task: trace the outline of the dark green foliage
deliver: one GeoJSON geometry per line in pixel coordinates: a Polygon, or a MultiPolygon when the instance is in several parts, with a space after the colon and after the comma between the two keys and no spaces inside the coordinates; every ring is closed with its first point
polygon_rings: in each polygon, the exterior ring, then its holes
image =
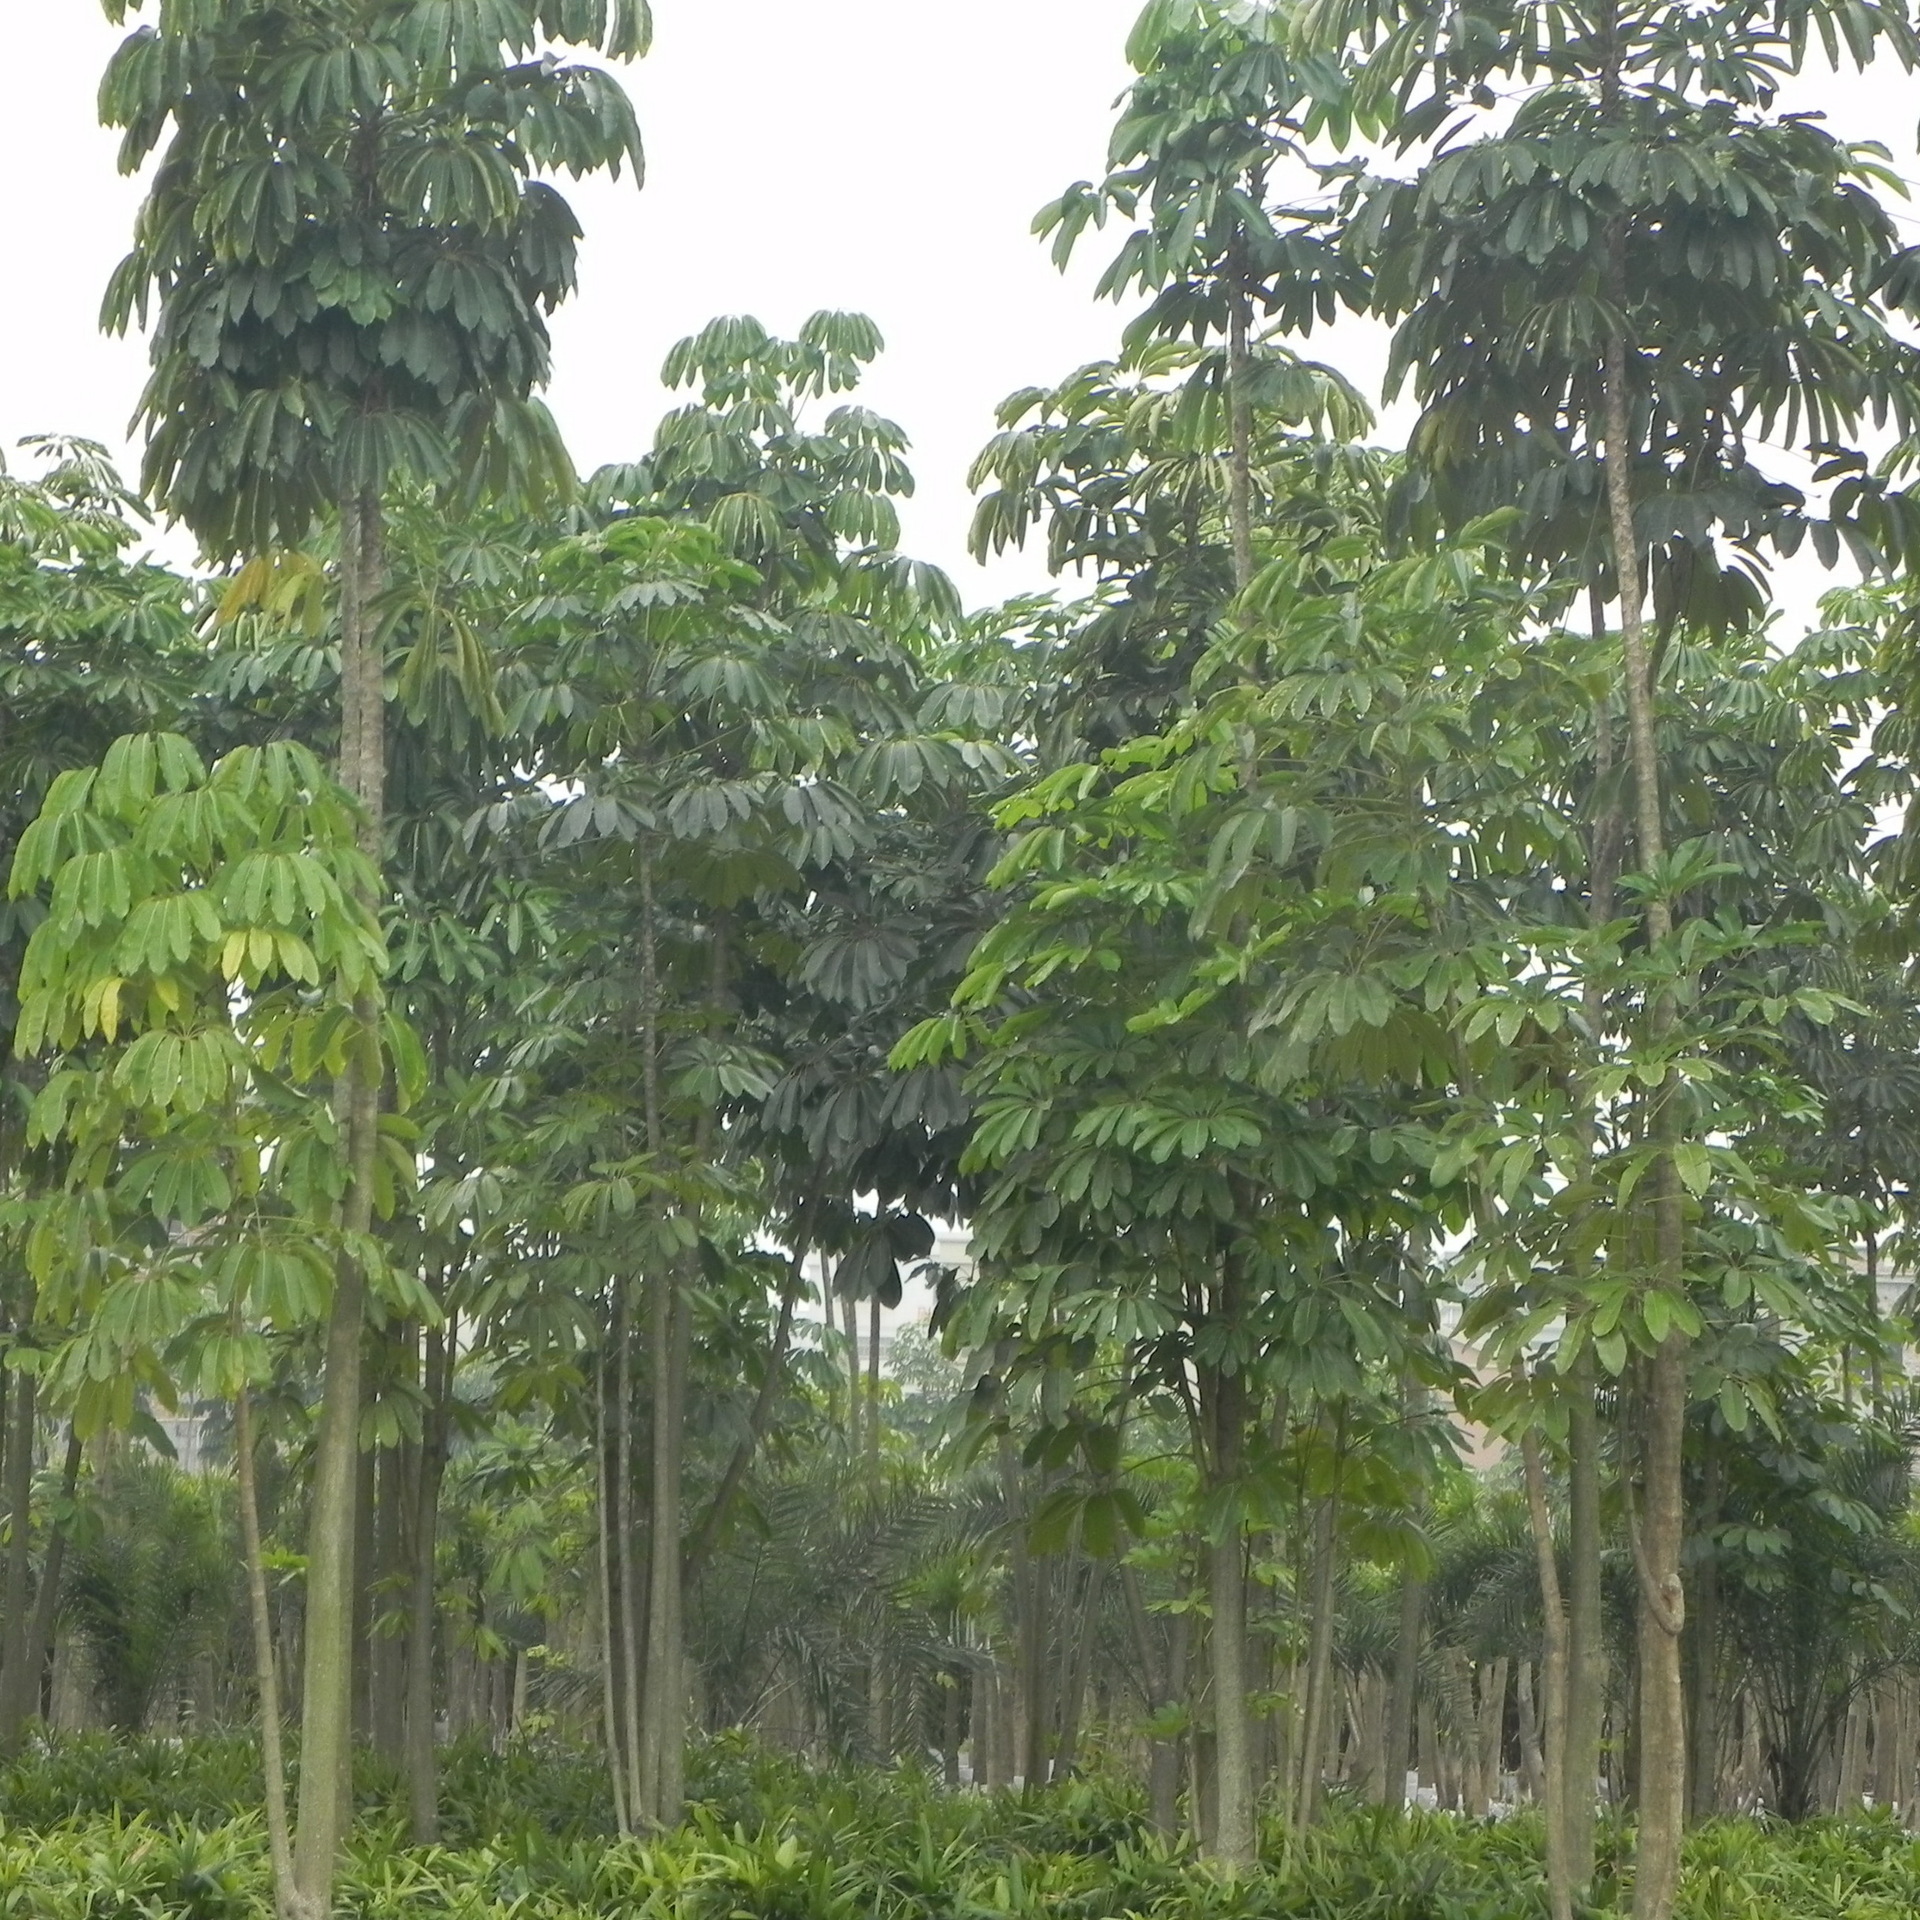
{"type": "Polygon", "coordinates": [[[96,1481],[90,1503],[90,1525],[71,1550],[63,1608],[90,1653],[97,1701],[113,1727],[134,1734],[146,1727],[164,1689],[184,1687],[193,1658],[226,1636],[236,1580],[223,1508],[230,1490],[224,1478],[184,1476],[160,1460],[129,1452],[96,1481]]]}
{"type": "MultiPolygon", "coordinates": [[[[123,130],[122,163],[129,171],[162,154],[134,243],[107,296],[104,319],[113,330],[153,320],[153,377],[142,400],[148,491],[219,553],[248,553],[302,541],[342,494],[405,472],[501,494],[571,478],[553,422],[531,397],[547,381],[547,316],[573,290],[578,226],[564,198],[535,174],[640,167],[640,137],[628,100],[604,69],[553,55],[556,39],[589,44],[616,60],[642,53],[650,32],[644,6],[628,0],[450,6],[443,0],[225,0],[219,5],[167,6],[125,40],[102,85],[102,118],[123,130]]],[[[112,18],[137,9],[107,0],[112,18]]]]}

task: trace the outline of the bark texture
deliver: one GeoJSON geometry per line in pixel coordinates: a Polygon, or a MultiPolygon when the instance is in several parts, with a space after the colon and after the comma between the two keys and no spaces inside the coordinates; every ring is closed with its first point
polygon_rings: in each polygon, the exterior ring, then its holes
{"type": "Polygon", "coordinates": [[[434,1722],[434,1686],[436,1600],[435,1563],[440,1495],[449,1449],[453,1362],[458,1328],[450,1322],[445,1331],[427,1330],[423,1379],[427,1405],[417,1460],[409,1543],[411,1552],[404,1740],[412,1839],[416,1846],[437,1844],[440,1836],[438,1766],[434,1722]]]}
{"type": "MultiPolygon", "coordinates": [[[[1218,1522],[1208,1549],[1210,1618],[1209,1633],[1214,1737],[1215,1795],[1209,1855],[1230,1872],[1252,1866],[1257,1852],[1252,1736],[1248,1702],[1247,1593],[1244,1526],[1236,1517],[1218,1522]]],[[[1199,1375],[1214,1494],[1230,1503],[1240,1476],[1246,1424],[1245,1385],[1240,1373],[1207,1367],[1199,1375]]],[[[1230,1326],[1237,1317],[1238,1287],[1232,1257],[1223,1263],[1216,1299],[1221,1319],[1230,1326]]]]}
{"type": "Polygon", "coordinates": [[[33,1616],[29,1607],[30,1575],[31,1501],[36,1433],[36,1379],[31,1372],[19,1372],[15,1377],[5,1463],[9,1537],[4,1580],[5,1610],[4,1642],[0,1649],[0,1755],[16,1752],[38,1689],[38,1665],[33,1640],[33,1616]]]}
{"type": "Polygon", "coordinates": [[[276,1915],[285,1920],[301,1911],[301,1901],[295,1877],[286,1790],[278,1673],[260,1527],[250,1397],[244,1386],[235,1401],[235,1438],[239,1513],[259,1700],[265,1808],[276,1915]]]}
{"type": "MultiPolygon", "coordinates": [[[[366,1284],[362,1262],[348,1249],[338,1262],[327,1328],[309,1524],[298,1827],[293,1856],[298,1920],[327,1920],[350,1797],[359,1436],[366,1284]]],[[[371,487],[350,493],[341,506],[341,782],[362,807],[362,848],[378,872],[382,852],[385,779],[384,671],[374,612],[385,572],[379,495],[371,487]]],[[[350,1239],[371,1231],[382,1072],[375,1001],[369,994],[356,1009],[360,1033],[343,1080],[340,1102],[348,1152],[342,1227],[350,1239]]]]}
{"type": "MultiPolygon", "coordinates": [[[[1677,1330],[1669,1333],[1648,1367],[1642,1439],[1643,1510],[1634,1545],[1640,1597],[1636,1629],[1639,1814],[1634,1887],[1635,1920],[1669,1920],[1677,1896],[1686,1781],[1681,1639],[1686,1619],[1681,1563],[1684,1532],[1683,1447],[1688,1385],[1687,1342],[1677,1330]]],[[[1609,337],[1605,353],[1604,388],[1607,499],[1619,597],[1636,846],[1642,872],[1654,869],[1664,856],[1662,784],[1655,727],[1653,665],[1645,627],[1631,475],[1632,446],[1625,315],[1624,236],[1617,226],[1608,237],[1607,279],[1619,322],[1609,337]]],[[[1649,1178],[1654,1210],[1654,1275],[1662,1291],[1678,1293],[1684,1282],[1684,1203],[1673,1155],[1675,1117],[1670,1083],[1653,1092],[1647,1127],[1657,1150],[1649,1178]]],[[[1657,953],[1672,932],[1668,904],[1654,892],[1643,910],[1647,943],[1657,953]]],[[[1648,1016],[1649,1037],[1657,1044],[1671,1030],[1671,999],[1656,989],[1648,1016]]]]}

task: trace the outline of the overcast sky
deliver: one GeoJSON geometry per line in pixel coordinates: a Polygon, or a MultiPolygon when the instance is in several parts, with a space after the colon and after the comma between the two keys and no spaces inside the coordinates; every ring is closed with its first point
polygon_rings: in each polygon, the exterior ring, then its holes
{"type": "MultiPolygon", "coordinates": [[[[863,310],[877,319],[889,346],[864,395],[911,434],[920,491],[906,512],[905,544],[963,573],[970,599],[1041,581],[1037,562],[986,580],[964,560],[967,464],[993,429],[992,407],[1015,388],[1050,381],[1114,349],[1120,314],[1090,298],[1095,264],[1063,280],[1028,230],[1034,212],[1071,182],[1101,171],[1113,102],[1128,80],[1122,49],[1135,0],[973,0],[959,8],[895,0],[656,0],[656,49],[625,76],[639,108],[649,156],[648,180],[565,186],[586,228],[580,294],[556,317],[553,404],[581,469],[643,452],[667,400],[656,378],[668,346],[719,313],[746,312],[787,333],[821,307],[863,310]]],[[[0,208],[9,271],[0,313],[0,444],[46,429],[82,433],[120,448],[144,372],[144,347],[97,334],[99,294],[126,246],[138,188],[115,171],[115,141],[95,124],[96,78],[118,39],[91,0],[0,0],[0,208]]]]}
{"type": "MultiPolygon", "coordinates": [[[[667,346],[718,313],[749,312],[783,332],[823,306],[866,310],[889,343],[866,397],[910,432],[921,491],[905,517],[906,545],[956,570],[970,600],[1041,582],[1037,559],[982,575],[964,559],[967,463],[991,431],[994,404],[1017,387],[1050,382],[1114,348],[1121,315],[1090,295],[1105,240],[1088,243],[1083,270],[1062,278],[1028,230],[1033,213],[1073,180],[1100,172],[1114,101],[1128,79],[1121,49],[1138,0],[978,0],[940,7],[921,0],[655,0],[657,47],[629,76],[650,151],[646,188],[595,182],[569,190],[586,227],[580,296],[557,317],[554,407],[582,469],[643,451],[666,401],[656,377],[667,346]]],[[[97,75],[117,40],[91,0],[0,0],[0,210],[8,274],[0,312],[0,445],[43,430],[83,433],[120,448],[145,368],[142,343],[102,339],[95,323],[102,287],[125,248],[138,187],[116,173],[113,139],[95,124],[97,75]]],[[[1867,77],[1805,85],[1796,103],[1826,109],[1843,135],[1884,140],[1911,172],[1920,84],[1890,66],[1867,77]]],[[[1313,342],[1364,382],[1378,363],[1370,339],[1313,342]]]]}

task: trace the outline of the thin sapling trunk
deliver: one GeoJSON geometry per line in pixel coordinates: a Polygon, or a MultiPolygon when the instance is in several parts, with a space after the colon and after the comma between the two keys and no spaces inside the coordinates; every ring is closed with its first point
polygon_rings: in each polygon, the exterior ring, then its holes
{"type": "Polygon", "coordinates": [[[235,1435],[238,1502],[259,1702],[265,1810],[276,1913],[284,1920],[302,1911],[295,1877],[286,1788],[278,1671],[260,1528],[250,1395],[243,1385],[235,1399],[235,1435]]]}

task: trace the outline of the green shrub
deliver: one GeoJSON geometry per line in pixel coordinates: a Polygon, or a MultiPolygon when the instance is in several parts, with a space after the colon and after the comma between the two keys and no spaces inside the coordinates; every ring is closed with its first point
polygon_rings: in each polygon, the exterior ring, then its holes
{"type": "MultiPolygon", "coordinates": [[[[1199,1866],[1185,1843],[1152,1836],[1132,1783],[1093,1776],[1035,1796],[946,1793],[920,1774],[814,1768],[733,1737],[712,1742],[694,1758],[694,1811],[681,1831],[648,1839],[613,1838],[605,1777],[595,1756],[529,1747],[499,1755],[463,1746],[446,1755],[446,1846],[408,1848],[396,1781],[370,1764],[356,1783],[362,1814],[340,1882],[339,1911],[353,1920],[1116,1920],[1534,1920],[1545,1913],[1539,1820],[1525,1813],[1497,1823],[1339,1806],[1308,1836],[1267,1831],[1264,1869],[1229,1885],[1199,1866]]],[[[255,1751],[245,1739],[128,1742],[88,1737],[29,1752],[0,1774],[0,1920],[250,1920],[271,1910],[255,1751]]],[[[1907,1920],[1920,1911],[1920,1842],[1884,1816],[1792,1826],[1733,1820],[1710,1823],[1689,1841],[1680,1920],[1907,1920]]],[[[1631,1835],[1607,1829],[1596,1914],[1622,1910],[1628,1891],[1617,1874],[1631,1835]]]]}

